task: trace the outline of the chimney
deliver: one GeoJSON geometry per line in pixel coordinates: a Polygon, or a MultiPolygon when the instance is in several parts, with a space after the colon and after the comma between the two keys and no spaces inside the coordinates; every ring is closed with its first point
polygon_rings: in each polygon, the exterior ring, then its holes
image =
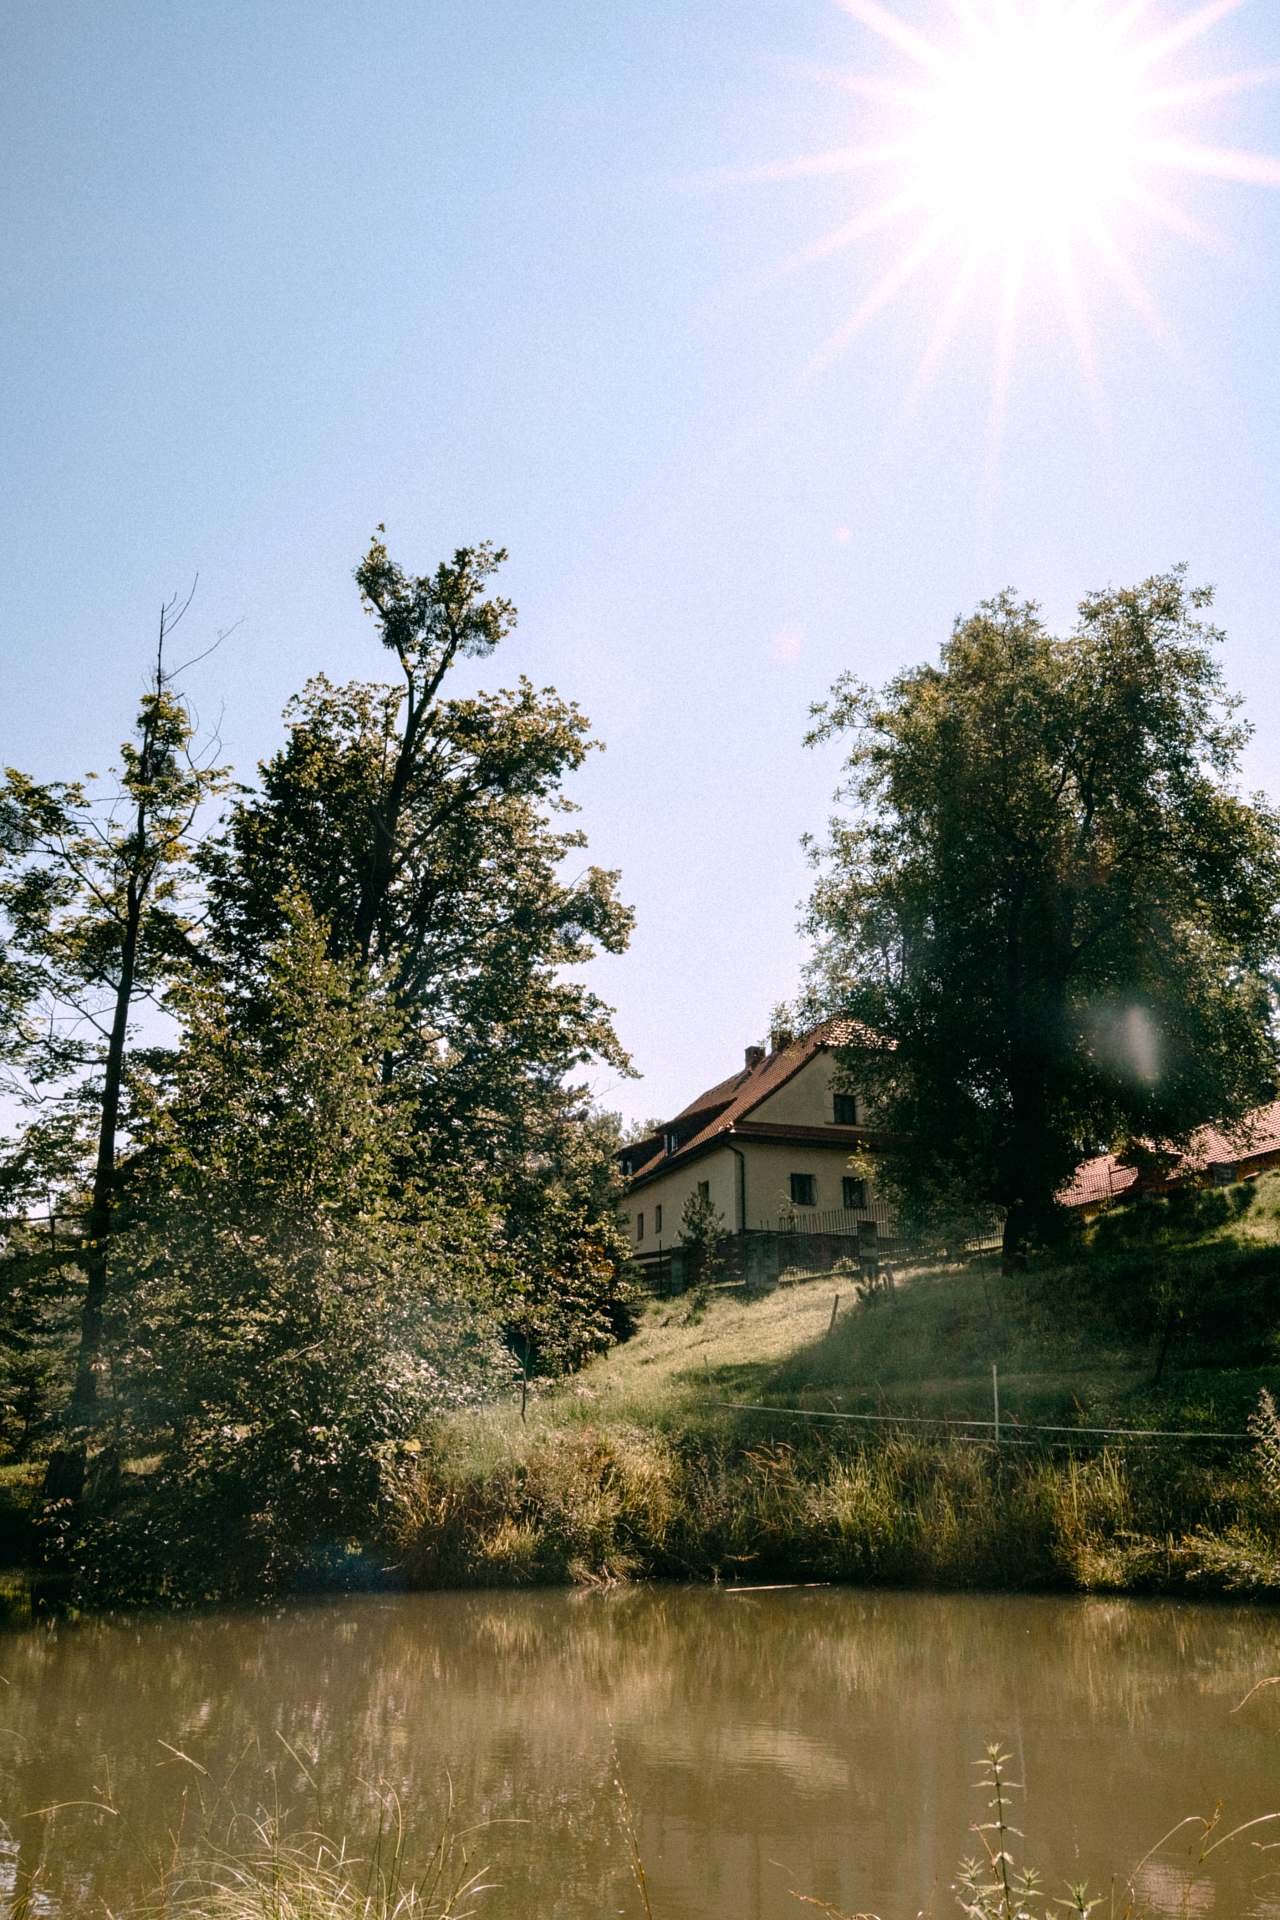
{"type": "Polygon", "coordinates": [[[745,1067],[747,1071],[752,1071],[761,1064],[765,1057],[765,1049],[758,1045],[748,1045],[745,1050],[745,1067]]]}

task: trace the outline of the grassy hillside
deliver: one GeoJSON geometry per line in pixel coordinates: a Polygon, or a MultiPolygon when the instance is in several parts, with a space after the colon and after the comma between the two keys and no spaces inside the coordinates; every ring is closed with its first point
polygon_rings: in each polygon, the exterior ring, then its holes
{"type": "Polygon", "coordinates": [[[726,1293],[699,1313],[682,1299],[651,1304],[636,1336],[570,1381],[535,1396],[523,1423],[513,1406],[451,1422],[432,1439],[402,1544],[411,1578],[428,1583],[620,1578],[634,1573],[735,1578],[788,1577],[1275,1593],[1280,1589],[1280,1506],[1264,1485],[1247,1439],[1161,1444],[1029,1433],[1030,1426],[1181,1428],[1242,1434],[1263,1385],[1280,1385],[1280,1174],[1246,1187],[1152,1204],[1103,1221],[1073,1255],[1010,1279],[992,1265],[902,1273],[892,1296],[861,1297],[854,1279],[799,1277],[759,1300],[726,1293]],[[946,1429],[804,1420],[797,1412],[988,1418],[995,1361],[1008,1444],[997,1451],[946,1429]]]}
{"type": "MultiPolygon", "coordinates": [[[[1002,1276],[995,1261],[900,1273],[892,1293],[862,1297],[856,1276],[797,1277],[766,1296],[721,1293],[699,1316],[683,1297],[650,1304],[636,1337],[542,1397],[531,1418],[558,1423],[578,1418],[673,1428],[726,1425],[724,1400],[826,1410],[986,1417],[991,1411],[991,1366],[998,1364],[1004,1419],[1055,1423],[1243,1427],[1261,1386],[1280,1381],[1280,1172],[1240,1188],[1196,1196],[1194,1204],[1161,1202],[1100,1221],[1072,1258],[1042,1263],[1023,1276],[1002,1276]]],[[[509,1428],[505,1409],[481,1422],[509,1428]]]]}

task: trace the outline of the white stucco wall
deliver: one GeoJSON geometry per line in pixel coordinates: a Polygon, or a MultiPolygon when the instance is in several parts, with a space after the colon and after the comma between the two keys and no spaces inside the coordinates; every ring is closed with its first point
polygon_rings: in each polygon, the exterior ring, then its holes
{"type": "MultiPolygon", "coordinates": [[[[790,1174],[811,1174],[815,1182],[815,1212],[829,1211],[843,1207],[842,1178],[851,1172],[848,1148],[841,1143],[826,1147],[804,1144],[763,1142],[736,1135],[733,1143],[745,1158],[747,1222],[748,1227],[774,1226],[790,1202],[790,1174]]],[[[627,1197],[623,1209],[632,1245],[638,1253],[653,1253],[679,1244],[681,1215],[686,1199],[700,1180],[707,1180],[711,1198],[723,1217],[726,1233],[738,1230],[738,1162],[726,1144],[666,1176],[653,1179],[627,1197]],[[636,1237],[637,1216],[644,1214],[644,1237],[636,1237]],[[662,1207],[662,1230],[656,1228],[656,1209],[662,1207]]],[[[874,1178],[867,1180],[867,1202],[874,1199],[874,1178]]],[[[797,1208],[797,1221],[802,1221],[809,1209],[797,1208]]]]}
{"type": "MultiPolygon", "coordinates": [[[[824,1125],[833,1123],[834,1114],[833,1099],[836,1088],[837,1066],[831,1055],[820,1052],[774,1093],[761,1102],[747,1117],[753,1122],[784,1124],[824,1125]]],[[[840,1086],[840,1092],[850,1091],[846,1086],[840,1086]]],[[[863,1117],[860,1105],[858,1115],[859,1121],[863,1117]]]]}
{"type": "Polygon", "coordinates": [[[645,1254],[679,1245],[681,1214],[689,1196],[703,1180],[708,1183],[710,1198],[723,1217],[726,1233],[738,1230],[737,1162],[727,1146],[716,1148],[683,1167],[649,1181],[626,1199],[623,1209],[634,1249],[645,1254]],[[636,1235],[637,1217],[643,1214],[644,1236],[636,1235]],[[655,1225],[659,1206],[663,1213],[661,1230],[655,1225]]]}

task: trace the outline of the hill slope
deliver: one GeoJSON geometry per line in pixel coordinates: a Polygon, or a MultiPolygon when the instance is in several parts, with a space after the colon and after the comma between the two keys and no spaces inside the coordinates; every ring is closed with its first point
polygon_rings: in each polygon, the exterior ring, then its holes
{"type": "Polygon", "coordinates": [[[1189,1194],[1103,1220],[1073,1257],[1012,1278],[982,1265],[901,1275],[891,1296],[860,1297],[853,1279],[800,1277],[759,1300],[725,1293],[699,1314],[685,1299],[651,1303],[636,1336],[573,1379],[533,1396],[525,1422],[513,1406],[450,1422],[431,1439],[402,1544],[411,1577],[426,1584],[615,1578],[630,1575],[817,1578],[1272,1593],[1280,1590],[1280,1500],[1267,1488],[1245,1428],[1263,1386],[1280,1383],[1280,1174],[1228,1193],[1189,1194]],[[999,1369],[1004,1444],[925,1421],[990,1419],[993,1361],[999,1369]],[[1158,1443],[1070,1431],[1033,1434],[1042,1423],[1057,1428],[1183,1428],[1204,1437],[1158,1443]],[[848,1413],[878,1415],[874,1423],[830,1419],[848,1413]]]}

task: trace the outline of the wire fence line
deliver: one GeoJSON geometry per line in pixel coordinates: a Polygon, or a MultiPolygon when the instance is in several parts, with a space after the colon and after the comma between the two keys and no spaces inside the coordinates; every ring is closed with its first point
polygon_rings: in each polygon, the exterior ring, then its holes
{"type": "MultiPolygon", "coordinates": [[[[765,1403],[745,1403],[716,1399],[710,1404],[727,1409],[822,1422],[844,1422],[905,1427],[921,1427],[982,1430],[976,1433],[959,1431],[953,1437],[986,1440],[995,1445],[1036,1445],[1035,1441],[1025,1436],[1043,1434],[1062,1436],[1150,1441],[1186,1440],[1223,1441],[1250,1444],[1253,1438],[1247,1430],[1155,1429],[1061,1425],[1019,1422],[1006,1416],[996,1419],[967,1418],[937,1415],[874,1414],[788,1407],[765,1403]]],[[[1059,1440],[1050,1444],[1065,1445],[1070,1441],[1059,1440]]]]}

